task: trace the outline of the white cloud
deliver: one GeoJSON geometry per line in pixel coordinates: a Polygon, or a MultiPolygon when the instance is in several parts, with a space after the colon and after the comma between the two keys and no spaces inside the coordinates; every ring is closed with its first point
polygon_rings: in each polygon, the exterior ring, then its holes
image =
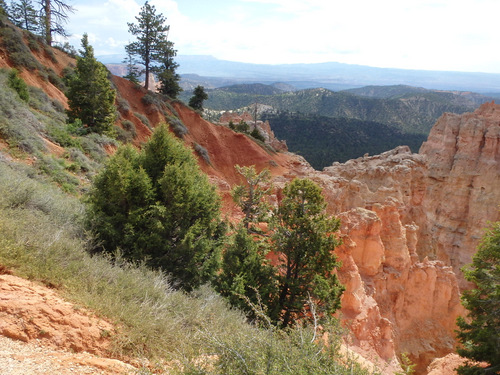
{"type": "MultiPolygon", "coordinates": [[[[423,69],[470,70],[484,70],[500,72],[500,49],[497,44],[497,18],[500,13],[500,1],[496,0],[329,0],[211,0],[210,4],[203,2],[203,12],[198,12],[196,0],[149,0],[159,13],[163,13],[170,27],[170,38],[180,54],[209,54],[222,59],[262,63],[312,62],[335,61],[375,66],[423,69]]],[[[81,36],[85,31],[96,36],[96,54],[119,53],[119,45],[128,43],[131,37],[128,33],[127,22],[133,22],[144,2],[129,0],[88,1],[74,0],[78,12],[71,16],[70,32],[81,36]]]]}

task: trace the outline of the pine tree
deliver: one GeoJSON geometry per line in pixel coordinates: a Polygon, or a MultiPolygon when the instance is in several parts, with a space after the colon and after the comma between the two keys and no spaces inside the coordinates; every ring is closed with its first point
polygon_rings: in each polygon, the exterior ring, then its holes
{"type": "Polygon", "coordinates": [[[160,64],[152,69],[156,74],[160,83],[159,92],[172,98],[177,98],[178,94],[183,90],[179,85],[180,77],[176,72],[178,65],[174,60],[177,52],[173,47],[173,43],[164,39],[159,45],[160,52],[156,55],[156,60],[160,64]]]}
{"type": "Polygon", "coordinates": [[[193,96],[190,98],[189,102],[189,106],[196,110],[201,111],[203,111],[203,103],[208,97],[207,93],[204,91],[204,87],[199,85],[197,86],[196,86],[193,92],[193,96]]]}
{"type": "Polygon", "coordinates": [[[97,234],[102,244],[100,251],[113,252],[120,248],[129,259],[144,260],[152,267],[159,268],[172,275],[174,281],[187,290],[213,280],[220,266],[220,250],[224,236],[225,228],[220,218],[220,201],[215,189],[200,170],[192,153],[163,126],[157,128],[137,158],[125,151],[120,152],[97,177],[95,185],[90,194],[89,224],[97,234]],[[108,201],[104,198],[108,195],[115,196],[108,201]],[[137,183],[132,183],[131,178],[137,179],[137,183]],[[124,172],[119,169],[122,163],[124,172]]]}
{"type": "Polygon", "coordinates": [[[142,260],[143,254],[138,252],[135,245],[137,231],[142,230],[141,221],[150,205],[154,203],[154,194],[150,178],[140,165],[139,156],[136,150],[130,144],[119,148],[113,156],[109,158],[104,168],[104,172],[98,174],[95,178],[91,192],[88,197],[89,208],[88,215],[90,227],[97,231],[99,242],[99,250],[103,251],[107,250],[111,252],[120,248],[125,258],[135,260],[142,260]]]}
{"type": "Polygon", "coordinates": [[[258,228],[256,228],[256,224],[267,221],[270,212],[270,208],[266,201],[266,199],[270,193],[271,189],[270,182],[270,170],[264,169],[259,173],[256,172],[255,166],[248,167],[236,165],[235,168],[245,179],[245,184],[236,186],[232,189],[231,194],[235,203],[241,208],[245,216],[243,220],[244,227],[250,232],[258,232],[258,228]]]}
{"type": "Polygon", "coordinates": [[[52,45],[53,38],[53,34],[57,34],[63,36],[69,36],[64,27],[64,25],[68,19],[68,13],[73,13],[75,9],[72,6],[61,0],[37,0],[41,7],[40,12],[40,17],[42,24],[42,33],[48,45],[52,45]]]}
{"type": "Polygon", "coordinates": [[[279,292],[277,303],[272,312],[272,318],[285,328],[289,326],[294,319],[306,317],[304,313],[304,306],[310,298],[316,300],[321,311],[327,314],[331,314],[340,307],[340,297],[344,289],[334,272],[339,265],[333,252],[334,248],[340,243],[334,234],[339,230],[340,223],[339,219],[327,217],[324,212],[326,205],[321,194],[321,188],[309,179],[296,179],[286,185],[283,191],[284,197],[275,214],[274,220],[273,251],[280,255],[279,292]]]}
{"type": "Polygon", "coordinates": [[[475,284],[475,289],[463,291],[462,303],[468,311],[468,315],[466,319],[459,317],[457,321],[458,328],[457,337],[463,346],[457,349],[459,355],[475,361],[488,363],[485,368],[475,363],[469,363],[458,368],[457,372],[463,375],[500,374],[500,222],[495,222],[483,238],[470,266],[463,268],[465,279],[475,284]]]}
{"type": "Polygon", "coordinates": [[[137,62],[134,58],[132,53],[130,49],[128,44],[125,48],[127,56],[125,60],[124,58],[123,64],[124,62],[127,66],[127,73],[128,74],[123,77],[125,78],[136,84],[139,84],[140,69],[137,66],[137,62]]]}
{"type": "Polygon", "coordinates": [[[255,307],[265,312],[268,308],[274,304],[273,300],[276,298],[277,292],[276,274],[274,268],[266,258],[269,248],[268,244],[264,241],[256,240],[252,235],[248,233],[247,229],[240,225],[236,230],[229,240],[223,255],[221,271],[217,279],[216,288],[221,295],[227,298],[232,305],[246,311],[251,318],[255,318],[255,307]]]}
{"type": "Polygon", "coordinates": [[[77,65],[73,75],[68,78],[67,83],[68,88],[67,95],[70,109],[68,113],[70,120],[73,121],[78,117],[92,132],[103,133],[109,131],[114,123],[115,119],[115,107],[114,105],[116,94],[108,79],[108,72],[104,65],[96,60],[92,46],[89,45],[87,33],[83,35],[82,42],[83,50],[80,51],[80,55],[77,59],[77,65]]]}
{"type": "MultiPolygon", "coordinates": [[[[178,66],[173,61],[176,52],[173,48],[173,43],[167,40],[168,33],[170,26],[165,25],[166,19],[162,14],[156,14],[156,8],[146,1],[139,14],[136,18],[138,24],[128,23],[129,32],[137,38],[137,41],[131,43],[126,46],[127,51],[133,56],[137,56],[139,61],[144,65],[146,78],[145,81],[145,88],[149,89],[149,75],[153,70],[158,74],[163,86],[162,92],[168,94],[165,83],[178,80],[178,76],[175,75],[175,68],[178,66]],[[161,66],[153,69],[151,65],[155,62],[159,62],[161,66]]],[[[170,95],[175,97],[176,95],[170,95]]]]}
{"type": "Polygon", "coordinates": [[[13,3],[9,9],[9,15],[12,22],[17,26],[31,32],[35,32],[39,30],[39,18],[37,12],[33,6],[31,0],[21,0],[17,3],[13,3]]]}

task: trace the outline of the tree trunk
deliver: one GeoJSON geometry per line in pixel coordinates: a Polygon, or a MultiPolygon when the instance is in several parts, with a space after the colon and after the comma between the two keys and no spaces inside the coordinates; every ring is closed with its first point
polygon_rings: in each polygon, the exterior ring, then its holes
{"type": "Polygon", "coordinates": [[[46,42],[50,47],[52,43],[52,37],[51,32],[52,34],[51,27],[51,4],[50,0],[45,0],[44,3],[45,20],[44,18],[45,34],[46,42]]]}

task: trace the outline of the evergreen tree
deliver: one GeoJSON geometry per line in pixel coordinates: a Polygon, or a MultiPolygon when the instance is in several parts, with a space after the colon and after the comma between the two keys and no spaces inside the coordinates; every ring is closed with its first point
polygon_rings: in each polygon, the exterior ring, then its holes
{"type": "Polygon", "coordinates": [[[275,308],[271,311],[271,317],[286,329],[294,319],[305,317],[303,309],[310,297],[318,302],[318,306],[325,314],[331,314],[340,307],[340,297],[344,289],[340,283],[334,271],[339,265],[333,251],[340,241],[335,237],[341,222],[335,218],[328,218],[324,212],[326,205],[321,194],[321,188],[312,181],[307,179],[296,179],[286,185],[283,191],[284,197],[276,211],[274,219],[273,251],[280,255],[279,294],[275,308]]]}
{"type": "MultiPolygon", "coordinates": [[[[167,93],[165,83],[176,79],[175,72],[176,64],[172,62],[176,52],[173,48],[173,43],[167,40],[168,33],[170,26],[165,25],[166,18],[161,13],[156,15],[156,8],[146,1],[139,14],[136,18],[138,24],[128,23],[129,31],[138,40],[127,45],[127,51],[133,56],[137,56],[139,61],[144,65],[146,78],[145,81],[145,88],[149,89],[149,75],[152,70],[158,73],[160,80],[165,87],[162,92],[167,93]],[[159,62],[162,66],[152,69],[153,62],[159,62]]],[[[177,95],[170,95],[174,97],[177,95]]]]}
{"type": "Polygon", "coordinates": [[[199,85],[194,89],[193,94],[189,101],[189,106],[196,110],[201,111],[203,111],[203,103],[208,97],[207,93],[204,91],[204,87],[199,85]]]}
{"type": "Polygon", "coordinates": [[[258,174],[254,166],[242,167],[236,164],[235,169],[245,178],[245,184],[236,186],[232,190],[231,194],[235,203],[241,208],[245,216],[243,220],[244,227],[250,232],[258,232],[255,225],[261,222],[266,222],[270,212],[270,208],[265,199],[269,194],[271,189],[270,184],[270,172],[267,168],[263,170],[258,174]]]}
{"type": "Polygon", "coordinates": [[[470,362],[458,368],[457,372],[463,375],[500,374],[500,222],[495,222],[487,232],[479,246],[478,252],[474,255],[472,265],[463,268],[465,279],[476,284],[476,289],[463,291],[462,303],[468,311],[468,315],[466,319],[459,317],[457,321],[458,328],[457,335],[463,346],[458,349],[458,354],[474,361],[487,363],[486,368],[470,362]]]}
{"type": "Polygon", "coordinates": [[[12,22],[17,26],[31,32],[35,32],[39,30],[39,18],[37,12],[33,6],[31,0],[21,0],[17,3],[13,3],[9,9],[9,15],[12,22]]]}
{"type": "Polygon", "coordinates": [[[42,25],[42,33],[48,45],[52,45],[53,38],[53,34],[64,36],[68,36],[64,26],[68,19],[68,13],[73,13],[74,9],[72,6],[61,0],[37,0],[41,7],[40,12],[40,17],[42,25]]]}
{"type": "Polygon", "coordinates": [[[234,234],[230,238],[223,254],[222,267],[216,285],[217,291],[223,296],[227,298],[232,305],[248,312],[251,318],[255,318],[255,312],[253,306],[266,311],[268,307],[273,305],[273,301],[277,294],[277,287],[275,269],[266,258],[268,251],[268,244],[264,241],[258,241],[248,233],[246,228],[239,226],[234,234]]]}
{"type": "Polygon", "coordinates": [[[137,158],[127,150],[116,154],[99,175],[89,197],[89,223],[94,230],[102,244],[99,250],[113,252],[120,248],[129,259],[138,260],[146,260],[150,266],[161,269],[170,274],[179,285],[188,290],[213,280],[220,265],[220,251],[225,229],[220,217],[220,201],[215,189],[200,170],[192,153],[163,126],[157,128],[137,158]],[[111,200],[106,200],[105,196],[113,196],[111,200]],[[132,179],[138,180],[133,184],[132,179]]]}
{"type": "Polygon", "coordinates": [[[160,83],[159,91],[163,94],[175,99],[182,90],[179,84],[180,77],[176,72],[178,65],[174,60],[177,52],[173,47],[173,43],[165,40],[159,44],[159,49],[160,51],[157,56],[157,62],[160,64],[152,69],[156,74],[160,83]]]}
{"type": "Polygon", "coordinates": [[[127,73],[128,74],[123,77],[125,78],[136,84],[139,84],[140,69],[137,66],[137,62],[134,58],[129,46],[128,44],[125,48],[127,56],[125,60],[123,61],[127,66],[127,73]]]}
{"type": "Polygon", "coordinates": [[[68,77],[67,84],[68,88],[67,95],[70,109],[68,113],[70,120],[73,121],[78,118],[93,132],[102,133],[110,130],[115,120],[115,107],[114,105],[116,94],[108,79],[108,72],[104,65],[96,60],[92,46],[89,45],[87,33],[83,35],[82,42],[83,50],[80,51],[80,55],[77,59],[77,65],[73,74],[68,77]]]}
{"type": "Polygon", "coordinates": [[[154,194],[150,178],[140,165],[139,156],[136,150],[130,145],[120,147],[117,151],[107,162],[103,171],[97,175],[94,181],[91,193],[88,198],[89,208],[89,225],[96,230],[100,242],[99,251],[121,249],[125,258],[136,260],[142,259],[142,254],[137,252],[135,244],[136,232],[141,229],[141,221],[150,205],[154,203],[154,194]]]}

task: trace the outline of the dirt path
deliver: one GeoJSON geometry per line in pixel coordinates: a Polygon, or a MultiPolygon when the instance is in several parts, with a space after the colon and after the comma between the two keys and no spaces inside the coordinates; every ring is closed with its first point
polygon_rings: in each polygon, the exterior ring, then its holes
{"type": "Polygon", "coordinates": [[[88,353],[72,353],[62,350],[55,350],[43,345],[37,340],[26,342],[11,339],[4,336],[0,336],[0,371],[2,375],[16,375],[49,374],[53,375],[78,374],[94,374],[98,375],[119,374],[132,374],[136,373],[133,367],[117,360],[99,357],[88,353]]]}

